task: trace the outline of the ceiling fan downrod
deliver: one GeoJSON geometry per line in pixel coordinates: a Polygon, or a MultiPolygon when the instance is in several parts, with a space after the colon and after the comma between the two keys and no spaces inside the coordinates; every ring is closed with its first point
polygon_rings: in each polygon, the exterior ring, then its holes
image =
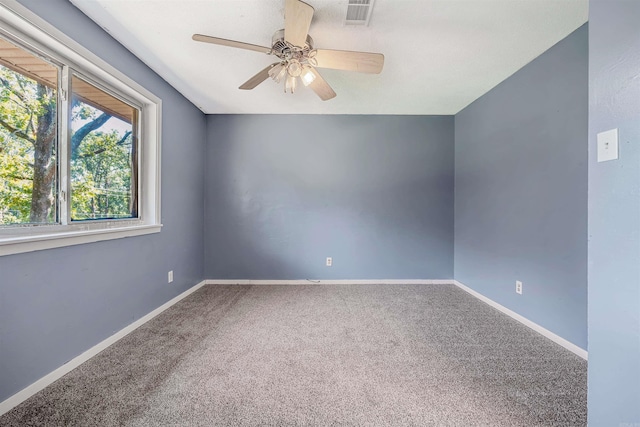
{"type": "Polygon", "coordinates": [[[280,61],[267,66],[239,87],[244,90],[251,90],[270,77],[278,83],[284,80],[284,91],[294,93],[297,85],[297,79],[300,78],[303,84],[309,87],[324,101],[334,98],[336,94],[331,87],[317,71],[316,67],[376,74],[381,72],[384,62],[384,56],[379,53],[348,51],[324,49],[314,49],[313,40],[308,34],[315,8],[300,0],[285,0],[285,28],[278,31],[272,36],[272,48],[199,34],[194,34],[192,38],[197,41],[261,52],[278,57],[280,61]]]}

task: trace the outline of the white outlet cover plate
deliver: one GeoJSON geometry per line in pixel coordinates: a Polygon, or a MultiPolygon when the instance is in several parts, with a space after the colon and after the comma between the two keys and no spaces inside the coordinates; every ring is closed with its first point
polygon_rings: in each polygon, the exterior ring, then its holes
{"type": "Polygon", "coordinates": [[[618,158],[618,128],[602,132],[597,134],[597,161],[601,162],[619,159],[618,158]]]}

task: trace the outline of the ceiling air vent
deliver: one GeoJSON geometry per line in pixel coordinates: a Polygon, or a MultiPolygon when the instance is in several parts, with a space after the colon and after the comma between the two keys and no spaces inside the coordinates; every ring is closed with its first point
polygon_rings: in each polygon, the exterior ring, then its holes
{"type": "Polygon", "coordinates": [[[346,25],[368,25],[370,20],[373,6],[374,0],[348,0],[348,4],[346,17],[345,22],[346,25]]]}

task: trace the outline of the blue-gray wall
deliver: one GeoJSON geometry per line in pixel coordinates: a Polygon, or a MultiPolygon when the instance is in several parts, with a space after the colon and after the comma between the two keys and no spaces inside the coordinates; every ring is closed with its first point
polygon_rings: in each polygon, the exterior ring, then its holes
{"type": "Polygon", "coordinates": [[[203,277],[203,158],[206,123],[204,115],[137,59],[65,0],[23,0],[22,3],[158,96],[163,99],[162,160],[162,233],[16,255],[0,257],[0,402],[200,281],[203,277]],[[167,284],[167,270],[174,270],[175,282],[167,284]]]}
{"type": "Polygon", "coordinates": [[[584,348],[586,344],[586,105],[590,108],[589,212],[589,425],[596,426],[640,424],[640,192],[640,84],[637,77],[640,66],[640,5],[637,1],[590,0],[589,56],[591,101],[586,98],[586,26],[576,32],[455,116],[455,259],[453,255],[453,121],[452,117],[274,116],[204,116],[150,70],[64,0],[20,1],[163,99],[164,104],[162,177],[163,231],[159,234],[17,255],[0,257],[0,402],[204,278],[298,279],[303,278],[452,278],[458,280],[584,348]],[[619,127],[621,160],[597,164],[594,158],[596,132],[619,127]],[[524,281],[524,296],[514,294],[514,280],[524,281]],[[166,285],[166,271],[175,270],[175,283],[166,285]],[[334,268],[323,267],[325,256],[334,256],[334,268]]]}
{"type": "Polygon", "coordinates": [[[589,70],[590,76],[589,175],[589,392],[588,398],[589,426],[640,426],[640,126],[640,1],[590,0],[589,70]],[[613,128],[619,128],[619,160],[596,163],[596,134],[613,128]]]}
{"type": "Polygon", "coordinates": [[[587,349],[587,137],[588,115],[588,29],[584,25],[459,113],[455,116],[455,279],[582,348],[587,349]],[[515,294],[515,280],[523,281],[524,295],[515,294]]]}
{"type": "Polygon", "coordinates": [[[205,271],[207,277],[221,279],[444,279],[453,278],[453,116],[312,116],[226,115],[208,117],[205,229],[205,271]],[[333,256],[334,267],[324,266],[326,256],[333,256]]]}

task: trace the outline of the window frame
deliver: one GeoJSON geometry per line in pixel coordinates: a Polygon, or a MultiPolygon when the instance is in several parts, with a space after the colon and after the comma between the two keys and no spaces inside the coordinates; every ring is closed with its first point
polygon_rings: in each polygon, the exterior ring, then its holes
{"type": "Polygon", "coordinates": [[[136,143],[136,157],[138,176],[135,177],[136,186],[135,195],[137,202],[136,213],[137,211],[137,218],[110,219],[103,218],[95,219],[75,220],[70,217],[73,194],[71,181],[66,182],[66,187],[61,191],[65,191],[64,210],[65,217],[62,221],[63,224],[72,224],[102,222],[111,221],[120,223],[124,221],[135,221],[142,217],[144,209],[140,201],[141,187],[140,173],[142,169],[141,166],[141,157],[139,152],[141,147],[141,142],[144,137],[139,130],[143,129],[142,118],[142,112],[144,107],[135,100],[125,96],[104,85],[90,77],[74,69],[68,69],[68,77],[63,78],[63,84],[68,95],[64,107],[69,116],[65,118],[65,129],[68,133],[65,138],[61,139],[62,144],[60,150],[66,157],[64,164],[60,166],[60,171],[64,170],[67,178],[71,176],[71,147],[69,147],[71,122],[70,117],[72,106],[72,100],[74,95],[74,91],[72,82],[74,78],[81,80],[137,110],[135,117],[135,125],[132,121],[132,127],[138,130],[133,136],[139,140],[136,143]]]}
{"type": "Polygon", "coordinates": [[[0,227],[0,256],[161,232],[162,227],[160,213],[161,119],[162,103],[161,99],[21,5],[14,0],[0,0],[0,28],[9,40],[17,42],[19,46],[60,66],[58,90],[58,181],[56,199],[65,191],[66,201],[57,201],[59,224],[35,225],[30,224],[0,227]],[[139,109],[138,174],[138,218],[79,221],[70,221],[70,182],[66,175],[69,169],[68,135],[69,131],[69,106],[71,99],[71,78],[74,74],[103,90],[107,91],[139,109]]]}

